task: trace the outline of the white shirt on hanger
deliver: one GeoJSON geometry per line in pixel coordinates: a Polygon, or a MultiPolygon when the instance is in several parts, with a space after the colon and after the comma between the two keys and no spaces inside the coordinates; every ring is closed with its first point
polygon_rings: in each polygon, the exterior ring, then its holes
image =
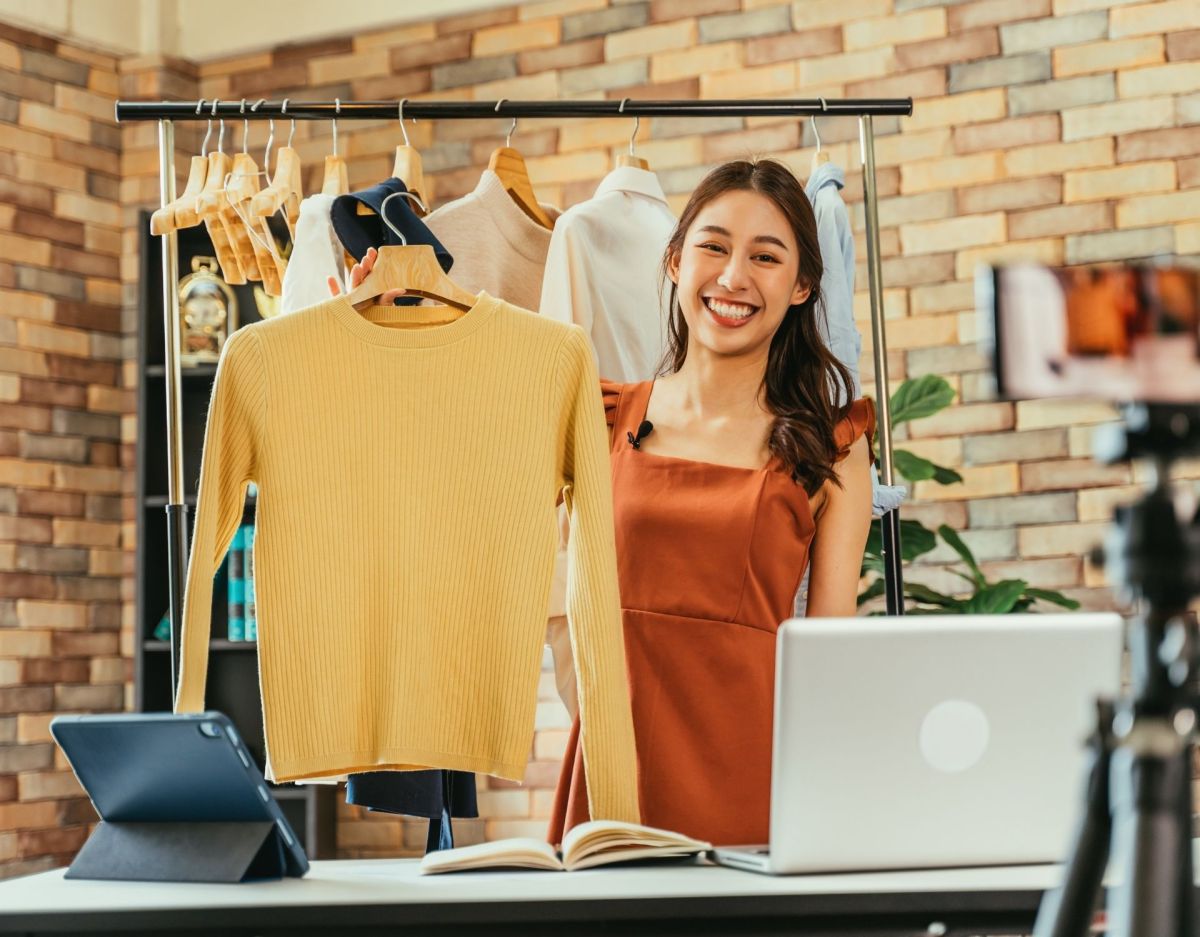
{"type": "Polygon", "coordinates": [[[654,172],[633,167],[620,167],[611,171],[600,183],[592,199],[567,209],[555,223],[544,273],[540,305],[541,315],[580,325],[591,338],[601,377],[625,383],[652,379],[664,353],[667,293],[660,273],[663,255],[676,221],[654,172]]]}
{"type": "Polygon", "coordinates": [[[310,195],[301,202],[294,243],[284,276],[279,314],[291,313],[330,300],[330,292],[327,279],[331,275],[337,280],[340,290],[345,291],[344,276],[343,250],[331,224],[331,207],[335,196],[317,193],[310,195]]]}

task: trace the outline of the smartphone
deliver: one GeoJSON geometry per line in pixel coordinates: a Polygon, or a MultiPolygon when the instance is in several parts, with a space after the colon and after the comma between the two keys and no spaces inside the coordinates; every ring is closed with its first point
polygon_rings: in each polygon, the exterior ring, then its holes
{"type": "Polygon", "coordinates": [[[1123,264],[1053,268],[1029,263],[980,268],[976,282],[977,304],[983,340],[991,346],[999,394],[1011,400],[1066,396],[1121,402],[1200,404],[1200,271],[1188,268],[1123,264]]]}

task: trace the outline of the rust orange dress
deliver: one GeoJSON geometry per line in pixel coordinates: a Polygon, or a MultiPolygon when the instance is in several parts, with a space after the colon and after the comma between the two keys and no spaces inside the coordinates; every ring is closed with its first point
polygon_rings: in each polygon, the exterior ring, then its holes
{"type": "MultiPolygon", "coordinates": [[[[659,455],[633,448],[629,439],[644,419],[654,383],[602,384],[606,413],[612,432],[611,454],[619,583],[638,762],[642,822],[722,845],[767,843],[768,832],[776,627],[792,615],[794,598],[807,565],[815,525],[806,492],[775,459],[764,469],[731,467],[659,455]]],[[[557,844],[568,829],[590,818],[577,719],[572,729],[556,793],[548,839],[557,844]]],[[[835,433],[843,455],[858,436],[874,431],[874,405],[866,398],[855,401],[835,433]]]]}

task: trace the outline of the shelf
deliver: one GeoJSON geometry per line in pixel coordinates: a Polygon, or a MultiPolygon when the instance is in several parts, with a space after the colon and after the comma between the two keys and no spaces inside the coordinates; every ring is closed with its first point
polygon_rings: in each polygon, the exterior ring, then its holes
{"type": "MultiPolygon", "coordinates": [[[[181,367],[180,372],[182,380],[210,380],[215,376],[217,365],[213,363],[181,367]]],[[[145,373],[148,378],[165,378],[166,370],[165,365],[147,365],[145,373]]]]}
{"type": "MultiPolygon", "coordinates": [[[[257,641],[231,641],[227,639],[212,639],[209,643],[210,651],[257,651],[257,641]]],[[[143,649],[148,652],[168,652],[170,648],[170,642],[153,639],[148,639],[143,642],[143,649]]]]}

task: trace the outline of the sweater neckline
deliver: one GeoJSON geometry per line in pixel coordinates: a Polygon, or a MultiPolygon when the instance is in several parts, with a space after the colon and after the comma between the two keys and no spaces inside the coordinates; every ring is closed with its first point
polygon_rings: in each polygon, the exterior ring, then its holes
{"type": "MultiPolygon", "coordinates": [[[[473,306],[459,318],[448,323],[427,325],[410,328],[393,328],[370,321],[361,314],[347,301],[345,293],[330,301],[331,311],[339,323],[354,336],[371,344],[404,348],[428,348],[446,345],[460,340],[480,329],[493,317],[500,304],[498,300],[480,290],[473,306]]],[[[397,306],[395,314],[386,316],[385,321],[403,322],[407,311],[417,307],[397,306]]]]}

